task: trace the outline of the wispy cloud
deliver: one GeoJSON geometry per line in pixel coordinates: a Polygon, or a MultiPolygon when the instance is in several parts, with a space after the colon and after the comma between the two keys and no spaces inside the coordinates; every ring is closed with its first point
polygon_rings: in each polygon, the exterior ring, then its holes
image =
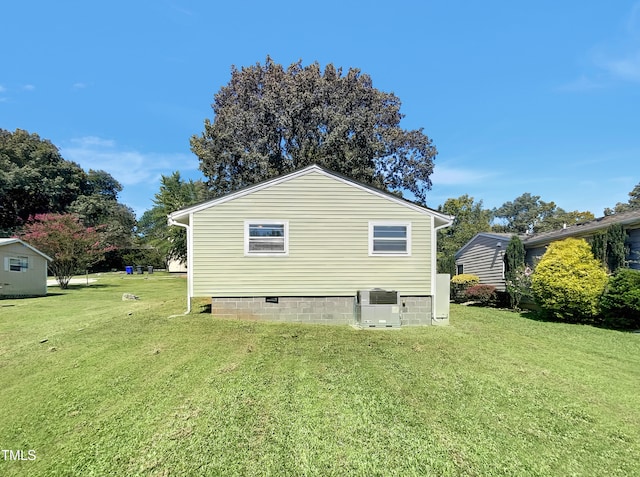
{"type": "Polygon", "coordinates": [[[4,86],[0,85],[0,93],[2,93],[6,92],[6,88],[4,86]]]}
{"type": "Polygon", "coordinates": [[[640,2],[636,2],[628,13],[619,32],[613,35],[607,40],[598,45],[594,45],[588,55],[591,72],[582,74],[578,79],[569,82],[556,88],[560,91],[575,92],[583,92],[610,86],[620,81],[631,82],[640,82],[640,2]]]}
{"type": "Polygon", "coordinates": [[[590,91],[603,88],[605,85],[601,80],[597,80],[593,78],[590,78],[585,75],[581,75],[578,79],[571,81],[556,88],[558,91],[571,92],[581,92],[590,91]]]}
{"type": "Polygon", "coordinates": [[[488,173],[485,171],[476,170],[472,169],[451,167],[446,165],[439,164],[435,166],[431,179],[434,184],[443,185],[464,185],[481,183],[492,177],[496,177],[496,174],[488,173]]]}
{"type": "Polygon", "coordinates": [[[87,88],[87,84],[82,82],[77,82],[72,85],[72,88],[77,90],[82,89],[83,89],[87,88]]]}
{"type": "Polygon", "coordinates": [[[187,154],[175,153],[142,152],[120,147],[112,140],[92,136],[74,139],[68,147],[61,147],[61,152],[64,158],[78,163],[85,169],[99,169],[107,171],[126,187],[140,184],[157,184],[161,175],[170,173],[178,169],[182,171],[196,170],[198,166],[197,159],[187,154]]]}
{"type": "Polygon", "coordinates": [[[627,81],[640,82],[640,45],[637,50],[633,51],[621,56],[608,56],[605,54],[601,54],[596,60],[596,64],[608,73],[612,78],[627,81]]]}
{"type": "Polygon", "coordinates": [[[34,85],[30,84],[26,84],[22,86],[22,90],[27,91],[34,91],[36,89],[34,85]]]}

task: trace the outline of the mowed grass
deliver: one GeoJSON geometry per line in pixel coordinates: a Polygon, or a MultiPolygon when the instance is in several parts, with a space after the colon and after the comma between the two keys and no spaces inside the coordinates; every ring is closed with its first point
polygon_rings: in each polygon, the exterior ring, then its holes
{"type": "Polygon", "coordinates": [[[450,326],[360,332],[349,327],[217,320],[197,307],[184,317],[186,280],[158,273],[150,275],[105,274],[89,287],[79,286],[38,299],[0,300],[0,449],[35,451],[36,460],[12,461],[0,454],[0,475],[54,476],[59,475],[124,475],[423,476],[472,475],[545,476],[640,476],[640,335],[588,327],[533,321],[510,312],[452,305],[450,326]],[[138,302],[121,301],[124,292],[139,295],[138,302]]]}

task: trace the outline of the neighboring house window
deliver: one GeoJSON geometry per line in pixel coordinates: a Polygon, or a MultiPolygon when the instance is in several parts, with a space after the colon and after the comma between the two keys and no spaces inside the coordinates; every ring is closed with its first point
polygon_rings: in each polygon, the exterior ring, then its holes
{"type": "Polygon", "coordinates": [[[5,257],[5,271],[20,272],[26,271],[28,268],[28,257],[5,257]]]}
{"type": "Polygon", "coordinates": [[[381,222],[369,222],[369,255],[411,255],[411,223],[381,222]]]}
{"type": "Polygon", "coordinates": [[[459,275],[464,273],[464,269],[463,264],[458,264],[457,267],[456,274],[458,274],[459,275]]]}
{"type": "Polygon", "coordinates": [[[250,221],[245,221],[245,255],[284,255],[288,254],[288,221],[264,220],[252,220],[250,221]]]}

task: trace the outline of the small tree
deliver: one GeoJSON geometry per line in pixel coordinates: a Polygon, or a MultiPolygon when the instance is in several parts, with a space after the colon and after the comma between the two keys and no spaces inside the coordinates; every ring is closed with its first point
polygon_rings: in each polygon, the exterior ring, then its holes
{"type": "Polygon", "coordinates": [[[588,243],[582,239],[567,238],[566,240],[551,243],[538,264],[532,277],[532,288],[536,301],[547,314],[559,320],[571,322],[581,322],[592,321],[599,315],[599,302],[608,280],[607,274],[600,262],[594,258],[588,243]]]}
{"type": "Polygon", "coordinates": [[[104,245],[102,235],[97,227],[85,227],[77,215],[69,214],[38,214],[31,218],[24,228],[20,238],[49,256],[53,259],[48,268],[51,274],[55,276],[61,289],[66,289],[71,278],[75,274],[86,270],[90,266],[103,258],[105,253],[115,248],[104,245]]]}
{"type": "Polygon", "coordinates": [[[505,263],[505,280],[507,292],[509,295],[512,308],[517,309],[530,284],[529,275],[532,273],[525,273],[525,249],[523,243],[518,236],[513,236],[510,240],[507,246],[504,259],[505,263]]]}
{"type": "Polygon", "coordinates": [[[600,260],[603,264],[611,273],[615,273],[619,269],[627,266],[627,257],[628,249],[626,242],[628,237],[626,232],[621,224],[613,224],[603,232],[594,235],[591,242],[591,249],[596,259],[600,260]]]}

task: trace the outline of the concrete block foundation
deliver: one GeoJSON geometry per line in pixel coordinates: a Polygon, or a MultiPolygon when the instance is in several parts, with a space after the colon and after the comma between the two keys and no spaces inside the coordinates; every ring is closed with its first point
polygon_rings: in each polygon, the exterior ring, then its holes
{"type": "MultiPolygon", "coordinates": [[[[355,312],[356,302],[355,297],[337,296],[339,297],[213,297],[211,310],[213,315],[220,318],[225,318],[284,322],[292,322],[322,324],[344,324],[351,325],[356,324],[355,312]]],[[[401,296],[401,326],[418,326],[431,325],[432,307],[433,302],[431,296],[401,296]]]]}
{"type": "Polygon", "coordinates": [[[312,323],[321,324],[354,324],[355,297],[234,297],[228,298],[212,297],[212,314],[221,318],[228,318],[288,322],[312,323]]]}

